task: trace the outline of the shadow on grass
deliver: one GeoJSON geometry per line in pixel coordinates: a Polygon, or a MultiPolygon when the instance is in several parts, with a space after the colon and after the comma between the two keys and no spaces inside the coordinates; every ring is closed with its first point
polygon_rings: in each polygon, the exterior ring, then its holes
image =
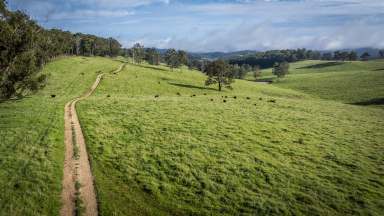
{"type": "Polygon", "coordinates": [[[20,96],[12,98],[6,99],[0,99],[0,104],[3,103],[10,102],[8,103],[18,102],[22,101],[22,100],[27,98],[31,98],[31,96],[27,95],[23,96],[20,96]]]}
{"type": "Polygon", "coordinates": [[[179,87],[188,88],[199,89],[203,90],[207,90],[218,91],[217,89],[204,87],[191,85],[187,84],[183,84],[177,83],[167,82],[171,85],[179,87]]]}
{"type": "Polygon", "coordinates": [[[302,67],[296,68],[299,69],[320,69],[322,68],[334,66],[346,64],[343,62],[326,62],[328,63],[323,63],[312,65],[302,67]]]}
{"type": "Polygon", "coordinates": [[[259,78],[255,81],[254,82],[268,83],[269,84],[273,83],[275,78],[271,77],[267,78],[259,78]]]}
{"type": "Polygon", "coordinates": [[[128,62],[123,60],[119,60],[115,59],[114,61],[120,62],[123,63],[128,63],[128,62]]]}
{"type": "Polygon", "coordinates": [[[363,106],[372,105],[384,105],[384,98],[376,98],[366,101],[359,102],[353,103],[351,104],[355,105],[359,105],[363,106]]]}
{"type": "Polygon", "coordinates": [[[168,71],[168,70],[161,68],[160,68],[153,66],[146,65],[134,64],[136,66],[148,69],[150,69],[162,71],[168,71]]]}
{"type": "Polygon", "coordinates": [[[384,71],[384,68],[379,68],[381,69],[375,69],[371,71],[384,71]]]}

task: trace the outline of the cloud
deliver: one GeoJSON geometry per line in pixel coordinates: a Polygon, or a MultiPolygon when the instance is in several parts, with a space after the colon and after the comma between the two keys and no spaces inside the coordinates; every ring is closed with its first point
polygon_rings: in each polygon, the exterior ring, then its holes
{"type": "MultiPolygon", "coordinates": [[[[199,37],[191,37],[187,38],[183,36],[174,37],[170,39],[165,43],[158,44],[160,48],[176,47],[187,50],[200,52],[205,51],[224,51],[247,50],[293,49],[303,47],[320,50],[330,50],[348,48],[373,47],[384,48],[384,42],[381,35],[384,35],[384,28],[379,28],[376,26],[370,26],[366,24],[365,20],[358,21],[341,26],[333,27],[324,26],[320,27],[304,28],[299,28],[281,27],[277,28],[267,22],[262,24],[247,24],[243,23],[224,30],[220,28],[213,29],[206,32],[194,32],[199,37]]],[[[156,41],[150,41],[148,38],[146,42],[151,44],[151,46],[157,46],[156,41]]]]}
{"type": "Polygon", "coordinates": [[[270,49],[300,48],[323,49],[334,49],[364,47],[384,47],[382,36],[384,32],[384,0],[231,0],[105,0],[13,0],[10,4],[17,8],[24,9],[46,27],[58,27],[66,30],[77,31],[105,36],[118,36],[125,46],[130,46],[135,42],[141,42],[148,46],[155,46],[161,48],[168,48],[172,47],[194,51],[229,51],[245,49],[263,50],[270,49]]]}
{"type": "Polygon", "coordinates": [[[76,10],[78,11],[64,12],[57,13],[50,15],[50,19],[60,20],[69,19],[91,19],[96,17],[99,18],[112,18],[130,16],[135,14],[135,12],[134,11],[120,10],[76,10]]]}
{"type": "Polygon", "coordinates": [[[78,4],[80,1],[82,5],[93,5],[93,7],[104,8],[134,8],[136,7],[149,5],[159,3],[165,4],[169,4],[171,0],[81,0],[83,1],[75,0],[68,0],[73,4],[78,4]]]}

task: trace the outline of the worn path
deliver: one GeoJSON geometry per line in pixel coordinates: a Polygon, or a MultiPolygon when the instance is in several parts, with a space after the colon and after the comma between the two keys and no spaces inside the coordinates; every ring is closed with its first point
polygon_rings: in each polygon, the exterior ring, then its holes
{"type": "MultiPolygon", "coordinates": [[[[65,155],[62,186],[63,187],[61,196],[62,202],[62,207],[60,213],[61,216],[74,216],[81,205],[84,215],[90,216],[94,216],[98,215],[97,201],[94,186],[92,174],[85,142],[84,138],[78,118],[76,110],[76,103],[81,100],[85,99],[92,94],[99,84],[104,74],[101,74],[97,76],[96,80],[90,89],[83,95],[68,102],[65,106],[65,114],[64,118],[65,122],[65,155]]],[[[122,64],[114,73],[121,71],[125,64],[122,64]]]]}

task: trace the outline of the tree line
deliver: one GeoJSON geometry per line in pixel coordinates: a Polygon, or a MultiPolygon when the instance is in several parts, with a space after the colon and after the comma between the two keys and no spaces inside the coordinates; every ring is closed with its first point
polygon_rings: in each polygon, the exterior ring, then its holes
{"type": "Polygon", "coordinates": [[[243,65],[245,64],[253,66],[258,66],[261,68],[269,68],[273,67],[276,62],[294,62],[302,60],[313,59],[321,59],[321,53],[318,51],[309,50],[305,49],[297,49],[291,50],[274,50],[262,52],[258,52],[254,54],[243,56],[232,58],[228,60],[230,64],[234,64],[243,65]]]}
{"type": "MultiPolygon", "coordinates": [[[[258,66],[262,68],[270,68],[274,66],[276,62],[280,63],[281,62],[294,62],[304,60],[322,60],[347,61],[368,60],[373,57],[367,52],[363,52],[360,56],[354,51],[341,51],[327,52],[323,53],[319,51],[316,51],[304,49],[294,49],[292,50],[274,50],[262,52],[258,52],[254,54],[247,55],[238,57],[233,57],[228,59],[229,63],[232,64],[244,65],[245,64],[253,66],[258,66]]],[[[384,58],[384,50],[379,50],[378,53],[379,58],[384,58]]]]}
{"type": "Polygon", "coordinates": [[[9,11],[4,0],[0,0],[0,100],[21,96],[26,93],[35,91],[44,86],[46,79],[46,75],[39,73],[42,67],[53,58],[62,55],[103,56],[116,56],[120,54],[121,50],[121,45],[116,39],[110,38],[104,38],[86,34],[78,33],[74,34],[70,32],[57,29],[45,29],[39,25],[27,15],[20,11],[9,11]]]}

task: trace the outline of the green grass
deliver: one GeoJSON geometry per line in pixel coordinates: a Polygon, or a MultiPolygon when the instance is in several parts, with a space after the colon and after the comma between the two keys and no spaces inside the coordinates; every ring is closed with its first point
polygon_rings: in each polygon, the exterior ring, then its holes
{"type": "Polygon", "coordinates": [[[13,100],[0,103],[0,215],[24,216],[35,215],[58,215],[60,207],[60,198],[64,156],[64,105],[71,99],[78,96],[87,90],[95,80],[98,71],[108,72],[117,68],[120,63],[104,58],[86,58],[74,57],[57,60],[47,65],[43,72],[50,74],[47,85],[44,89],[35,94],[19,100],[13,100]],[[51,94],[55,94],[56,98],[51,98],[51,94]]]}
{"type": "MultiPolygon", "coordinates": [[[[138,66],[128,65],[119,74],[106,76],[92,97],[79,103],[78,109],[89,152],[97,190],[101,215],[314,215],[381,215],[384,210],[384,165],[382,156],[384,135],[384,110],[345,104],[335,101],[320,100],[306,94],[287,89],[272,85],[258,85],[252,82],[237,80],[232,91],[219,92],[214,88],[203,87],[205,77],[198,72],[184,70],[171,72],[164,67],[138,66]],[[273,98],[277,103],[268,102],[273,98]]],[[[369,88],[381,89],[374,81],[369,88]]]]}
{"type": "MultiPolygon", "coordinates": [[[[345,103],[351,103],[374,104],[375,101],[383,103],[384,97],[384,60],[376,60],[372,61],[341,62],[319,61],[304,61],[290,64],[290,73],[284,78],[277,80],[272,74],[271,69],[263,70],[261,80],[275,80],[274,85],[285,88],[297,90],[321,98],[332,100],[341,101],[345,103]]],[[[252,80],[251,73],[245,79],[252,80]]]]}
{"type": "MultiPolygon", "coordinates": [[[[384,210],[384,166],[382,153],[384,149],[384,110],[341,103],[357,102],[382,97],[382,77],[369,78],[381,73],[382,62],[378,61],[348,63],[318,68],[295,69],[321,63],[317,62],[302,62],[291,65],[291,75],[274,85],[259,85],[249,81],[237,80],[232,91],[218,92],[214,86],[208,88],[203,85],[205,78],[200,72],[186,70],[170,72],[166,67],[161,67],[127,65],[119,74],[108,73],[116,69],[122,62],[104,58],[85,58],[75,57],[57,60],[47,65],[43,72],[51,74],[46,88],[36,94],[23,99],[0,103],[0,215],[57,215],[60,208],[61,181],[64,156],[64,106],[66,102],[86,91],[93,83],[98,73],[107,72],[95,94],[78,105],[79,116],[86,140],[95,181],[101,215],[322,215],[381,215],[384,210]],[[327,74],[337,80],[352,80],[349,85],[336,81],[324,92],[320,92],[330,80],[327,74]],[[314,92],[301,89],[307,82],[298,82],[300,76],[307,76],[308,83],[317,88],[314,92]],[[350,86],[366,86],[365,90],[358,91],[350,86]],[[356,79],[349,75],[356,73],[356,79]],[[337,96],[341,88],[344,92],[337,96]]],[[[268,77],[268,72],[264,72],[264,78],[268,77]]]]}

